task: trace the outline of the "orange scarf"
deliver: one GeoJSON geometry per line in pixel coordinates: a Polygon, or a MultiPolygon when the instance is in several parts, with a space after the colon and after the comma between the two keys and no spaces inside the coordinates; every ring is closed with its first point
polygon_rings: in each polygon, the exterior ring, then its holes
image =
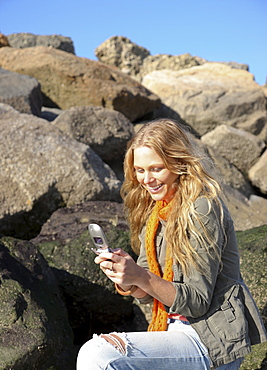
{"type": "MultiPolygon", "coordinates": [[[[165,201],[157,201],[148,220],[146,230],[146,238],[145,243],[147,259],[149,268],[151,272],[158,276],[159,276],[168,281],[172,281],[173,277],[173,273],[172,268],[173,261],[170,256],[170,252],[168,248],[166,250],[166,260],[163,275],[161,272],[160,266],[157,258],[157,254],[155,242],[156,233],[158,228],[159,223],[159,219],[167,220],[171,207],[171,202],[167,205],[165,201]]],[[[156,299],[154,297],[154,302],[152,314],[152,320],[148,328],[148,331],[166,331],[167,327],[167,318],[168,314],[164,308],[164,305],[156,299]]]]}

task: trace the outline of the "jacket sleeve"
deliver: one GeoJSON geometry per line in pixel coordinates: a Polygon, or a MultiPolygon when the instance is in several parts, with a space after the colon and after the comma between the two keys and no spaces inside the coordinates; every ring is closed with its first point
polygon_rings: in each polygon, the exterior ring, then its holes
{"type": "MultiPolygon", "coordinates": [[[[173,304],[170,308],[165,307],[169,313],[177,313],[189,317],[198,318],[205,314],[208,310],[211,303],[216,282],[221,266],[220,259],[211,246],[204,247],[203,248],[193,235],[189,236],[191,244],[201,259],[201,266],[203,267],[203,271],[198,271],[198,269],[192,267],[189,276],[183,275],[179,266],[174,264],[174,279],[173,284],[176,290],[176,295],[173,304]]],[[[208,202],[205,198],[201,198],[196,201],[195,207],[200,217],[202,222],[214,240],[216,244],[217,253],[220,255],[224,244],[224,237],[225,233],[220,218],[220,211],[219,206],[213,204],[213,207],[209,210],[208,202]]],[[[203,229],[199,224],[195,224],[199,231],[203,234],[203,229]]]]}
{"type": "Polygon", "coordinates": [[[137,260],[137,264],[142,267],[148,270],[149,269],[146,255],[145,244],[145,234],[146,230],[144,226],[139,237],[141,243],[140,248],[140,252],[137,260]]]}

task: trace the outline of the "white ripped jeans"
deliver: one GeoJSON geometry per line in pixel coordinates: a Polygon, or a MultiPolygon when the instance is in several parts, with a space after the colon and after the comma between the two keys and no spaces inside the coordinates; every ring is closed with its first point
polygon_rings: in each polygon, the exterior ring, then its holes
{"type": "MultiPolygon", "coordinates": [[[[96,335],[82,346],[79,352],[77,360],[77,370],[124,370],[128,369],[135,370],[160,370],[165,369],[172,370],[176,370],[180,369],[185,370],[202,370],[211,369],[212,365],[206,348],[202,343],[198,335],[188,322],[176,320],[174,323],[169,324],[168,331],[162,332],[146,332],[114,333],[121,339],[118,343],[117,349],[114,345],[107,342],[103,337],[96,335]],[[124,343],[122,348],[119,342],[124,343]]],[[[228,364],[220,366],[218,370],[235,370],[239,369],[243,359],[239,359],[228,364]]]]}

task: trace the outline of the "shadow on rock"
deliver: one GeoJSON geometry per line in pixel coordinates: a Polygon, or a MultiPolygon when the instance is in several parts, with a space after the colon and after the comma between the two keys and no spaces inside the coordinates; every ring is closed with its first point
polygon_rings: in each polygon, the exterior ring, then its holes
{"type": "Polygon", "coordinates": [[[20,239],[29,240],[33,238],[39,234],[42,226],[57,209],[64,205],[61,195],[55,186],[51,185],[46,193],[39,197],[35,202],[31,210],[27,212],[28,211],[21,211],[11,215],[7,214],[0,219],[0,232],[5,235],[20,239]]]}
{"type": "MultiPolygon", "coordinates": [[[[68,312],[69,321],[74,333],[74,343],[79,346],[92,337],[93,333],[99,334],[114,331],[135,331],[135,319],[136,311],[133,309],[132,298],[124,298],[104,287],[93,283],[76,275],[70,274],[65,271],[53,268],[53,270],[59,284],[68,312]]],[[[145,325],[143,330],[146,330],[145,325]]]]}

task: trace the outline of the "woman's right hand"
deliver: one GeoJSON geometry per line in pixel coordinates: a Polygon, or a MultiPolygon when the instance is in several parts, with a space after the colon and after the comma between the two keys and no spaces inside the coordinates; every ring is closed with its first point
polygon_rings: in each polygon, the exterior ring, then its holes
{"type": "Polygon", "coordinates": [[[131,256],[126,252],[121,249],[116,249],[111,252],[107,252],[102,253],[95,258],[95,263],[99,264],[102,271],[115,283],[123,287],[128,286],[137,285],[137,281],[143,268],[137,265],[131,256]]]}

